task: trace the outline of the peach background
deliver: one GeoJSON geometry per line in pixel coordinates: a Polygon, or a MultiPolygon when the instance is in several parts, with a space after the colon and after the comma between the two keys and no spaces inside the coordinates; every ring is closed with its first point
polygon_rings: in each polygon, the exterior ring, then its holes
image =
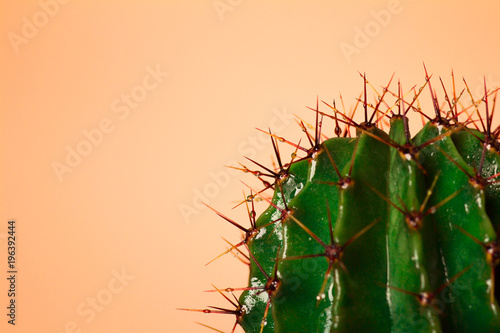
{"type": "MultiPolygon", "coordinates": [[[[39,12],[56,0],[23,1],[1,3],[1,120],[0,137],[1,167],[0,232],[0,332],[210,332],[193,321],[201,321],[229,333],[234,318],[177,311],[177,307],[203,308],[208,305],[227,306],[226,301],[217,295],[202,293],[214,283],[217,287],[242,287],[246,281],[246,268],[230,255],[206,267],[205,263],[227,248],[220,235],[236,242],[240,233],[205,208],[187,219],[179,212],[183,204],[192,206],[196,191],[212,193],[207,202],[247,226],[244,208],[230,211],[244,187],[238,180],[250,177],[229,176],[223,165],[233,160],[243,161],[242,152],[266,163],[272,151],[268,145],[251,146],[258,137],[255,127],[278,126],[281,134],[296,139],[302,135],[291,118],[276,119],[276,112],[296,113],[312,121],[312,113],[304,107],[314,106],[316,97],[330,101],[342,92],[348,107],[363,87],[358,71],[365,72],[375,86],[385,85],[392,73],[403,82],[405,88],[424,83],[423,61],[434,75],[434,87],[439,90],[437,75],[449,82],[452,68],[459,82],[464,75],[474,91],[479,91],[483,75],[491,86],[500,86],[500,49],[498,40],[500,3],[496,1],[319,1],[253,1],[237,0],[173,1],[68,1],[57,8],[51,5],[52,17],[39,12]],[[16,327],[7,325],[6,236],[8,219],[17,220],[18,307],[16,327]],[[85,131],[94,131],[105,118],[112,128],[72,170],[58,177],[52,163],[65,163],[68,149],[85,148],[85,131]],[[122,94],[139,93],[148,67],[170,73],[125,116],[122,94]],[[355,46],[356,31],[369,27],[373,36],[348,60],[339,47],[344,42],[355,46]],[[397,11],[380,25],[373,15],[394,7],[397,11]],[[105,303],[91,319],[89,302],[96,297],[105,303]],[[123,271],[130,277],[124,285],[115,282],[112,271],[123,271]],[[14,45],[8,36],[28,34],[24,44],[14,45]],[[26,20],[40,24],[38,31],[26,32],[26,20]],[[219,14],[213,4],[225,4],[227,11],[219,14]],[[215,173],[224,181],[217,185],[211,177],[215,173]]],[[[324,130],[332,133],[331,123],[324,130]]]]}

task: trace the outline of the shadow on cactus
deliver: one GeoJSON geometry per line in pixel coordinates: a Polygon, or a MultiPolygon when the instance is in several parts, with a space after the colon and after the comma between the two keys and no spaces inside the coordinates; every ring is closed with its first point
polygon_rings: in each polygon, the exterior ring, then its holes
{"type": "MultiPolygon", "coordinates": [[[[500,310],[497,303],[499,278],[495,269],[500,260],[500,245],[497,241],[500,225],[500,128],[492,126],[497,90],[484,89],[484,95],[476,101],[466,83],[462,90],[457,91],[454,76],[452,89],[447,90],[440,79],[444,102],[439,100],[427,72],[422,87],[403,94],[401,87],[391,88],[391,81],[378,92],[363,76],[364,90],[352,112],[339,111],[334,104],[323,103],[324,111],[316,103],[314,126],[298,120],[310,148],[300,142],[294,143],[268,132],[276,157],[276,165],[267,167],[250,159],[257,170],[242,165],[241,170],[254,175],[263,183],[263,189],[247,188],[249,195],[241,204],[246,205],[250,226],[234,221],[212,208],[221,217],[241,230],[245,236],[223,254],[238,251],[249,268],[249,281],[247,287],[214,289],[228,301],[229,308],[212,307],[198,311],[235,316],[233,333],[238,325],[249,332],[500,332],[500,310]],[[411,114],[422,117],[423,127],[412,138],[408,118],[411,114]],[[429,92],[434,111],[423,113],[419,101],[424,91],[429,92]],[[280,145],[291,145],[295,151],[287,164],[280,154],[280,145]],[[328,138],[322,133],[323,123],[333,122],[334,137],[328,138]],[[269,205],[257,219],[254,201],[258,199],[269,205]],[[365,120],[359,124],[354,121],[354,114],[359,105],[365,120]],[[367,90],[374,90],[376,103],[369,104],[367,90]]],[[[223,331],[201,324],[215,331],[223,331]]]]}

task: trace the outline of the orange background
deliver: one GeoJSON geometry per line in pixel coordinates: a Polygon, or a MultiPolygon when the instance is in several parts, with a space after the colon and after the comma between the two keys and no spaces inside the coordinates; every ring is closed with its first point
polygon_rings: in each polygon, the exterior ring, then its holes
{"type": "MultiPolygon", "coordinates": [[[[271,147],[261,143],[255,127],[279,130],[279,134],[296,140],[302,136],[291,115],[295,113],[312,122],[313,115],[305,106],[315,106],[316,97],[330,101],[342,92],[348,109],[363,86],[358,71],[364,72],[376,88],[386,84],[393,72],[405,91],[424,82],[423,61],[433,76],[434,89],[440,91],[438,75],[449,85],[452,68],[460,87],[465,76],[473,92],[481,93],[483,76],[490,86],[500,86],[500,44],[498,40],[500,3],[496,1],[272,1],[219,0],[191,1],[22,1],[3,3],[0,9],[1,37],[0,174],[0,332],[211,332],[193,322],[197,320],[229,333],[233,317],[176,311],[176,307],[203,308],[208,305],[231,306],[220,296],[202,292],[206,289],[245,286],[247,269],[230,254],[205,267],[205,263],[227,248],[220,236],[236,242],[240,232],[199,204],[200,192],[207,203],[247,226],[245,208],[230,209],[242,196],[241,179],[253,180],[247,175],[234,176],[224,166],[234,160],[244,162],[243,153],[268,165],[271,147]],[[7,324],[7,221],[16,219],[17,309],[16,327],[7,324]]],[[[332,136],[333,125],[325,122],[324,131],[332,136]]]]}

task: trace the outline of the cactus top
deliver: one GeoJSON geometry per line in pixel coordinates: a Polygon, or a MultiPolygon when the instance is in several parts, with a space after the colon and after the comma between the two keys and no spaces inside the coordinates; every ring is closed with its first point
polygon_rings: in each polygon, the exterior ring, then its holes
{"type": "Polygon", "coordinates": [[[273,194],[269,199],[262,190],[252,190],[246,204],[251,226],[247,229],[219,213],[224,218],[244,230],[244,238],[229,250],[248,248],[249,281],[238,299],[231,300],[225,293],[236,289],[218,290],[236,309],[205,310],[236,315],[233,333],[238,324],[247,332],[500,332],[500,312],[498,307],[495,269],[500,259],[500,247],[497,243],[497,231],[500,227],[499,128],[491,128],[497,91],[486,90],[481,100],[475,102],[467,86],[462,93],[445,91],[445,104],[440,104],[426,74],[425,85],[429,85],[435,117],[424,114],[419,107],[420,88],[409,101],[405,101],[399,89],[396,93],[389,91],[390,82],[378,96],[375,105],[369,104],[366,97],[366,77],[363,104],[365,112],[364,122],[357,124],[352,118],[330,105],[328,113],[315,108],[316,121],[314,133],[310,134],[305,124],[300,122],[312,147],[306,148],[292,143],[297,150],[289,163],[282,163],[277,143],[287,141],[270,133],[271,141],[277,156],[278,170],[260,165],[265,171],[252,171],[273,194]],[[418,112],[428,121],[414,137],[409,136],[408,112],[418,112]],[[323,139],[321,129],[325,116],[335,122],[335,137],[323,139]],[[267,201],[268,207],[257,219],[253,200],[258,197],[267,201]],[[397,97],[393,106],[385,102],[388,95],[397,97]],[[472,107],[464,107],[465,95],[473,100],[472,107]],[[386,121],[390,127],[387,133],[380,128],[386,121]],[[355,128],[357,134],[351,137],[348,128],[355,128]],[[305,156],[299,158],[299,149],[305,156]]]}

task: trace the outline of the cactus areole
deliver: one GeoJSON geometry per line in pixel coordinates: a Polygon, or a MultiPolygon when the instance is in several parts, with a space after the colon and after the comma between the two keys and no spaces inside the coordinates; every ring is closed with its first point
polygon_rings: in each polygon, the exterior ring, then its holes
{"type": "Polygon", "coordinates": [[[236,321],[224,331],[203,325],[218,332],[235,332],[239,324],[245,332],[309,333],[315,332],[500,332],[500,311],[496,297],[500,288],[494,271],[500,260],[500,244],[497,240],[500,223],[500,128],[492,125],[497,91],[484,86],[484,95],[474,98],[467,84],[459,91],[455,84],[449,89],[440,81],[443,98],[438,98],[426,71],[424,84],[404,95],[399,84],[393,89],[389,84],[378,91],[369,84],[363,74],[364,92],[357,101],[364,114],[364,122],[356,123],[353,116],[327,103],[311,108],[315,113],[315,124],[310,127],[298,120],[307,138],[294,143],[267,131],[277,158],[275,167],[266,167],[256,161],[255,171],[242,165],[241,169],[257,176],[265,188],[246,188],[248,196],[242,204],[247,208],[250,223],[234,221],[212,208],[221,217],[242,230],[244,237],[224,253],[240,251],[249,266],[248,286],[212,290],[229,301],[228,308],[212,307],[199,311],[233,315],[236,321]],[[421,116],[424,124],[415,136],[410,136],[408,118],[410,114],[421,116]],[[296,151],[289,161],[284,161],[278,146],[290,144],[296,151]],[[434,110],[422,112],[419,100],[424,99],[423,91],[429,93],[434,110]],[[255,211],[256,198],[267,207],[258,218],[255,211]],[[367,89],[375,92],[375,104],[367,100],[367,89]],[[334,134],[330,139],[325,137],[326,127],[334,134]]]}

